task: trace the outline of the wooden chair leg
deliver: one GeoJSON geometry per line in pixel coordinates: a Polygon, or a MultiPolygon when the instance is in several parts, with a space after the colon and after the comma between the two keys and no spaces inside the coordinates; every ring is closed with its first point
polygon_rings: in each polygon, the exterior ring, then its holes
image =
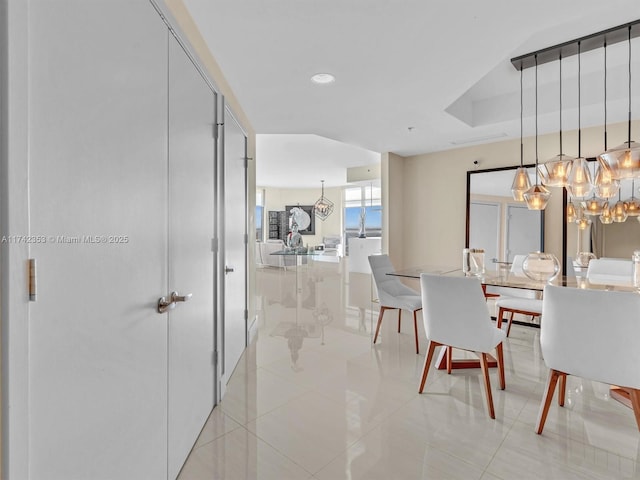
{"type": "Polygon", "coordinates": [[[536,427],[536,433],[541,434],[543,430],[557,382],[562,372],[551,369],[548,378],[538,416],[536,427]]]}
{"type": "Polygon", "coordinates": [[[401,331],[401,319],[402,309],[398,309],[398,333],[402,332],[401,331]]]}
{"type": "Polygon", "coordinates": [[[487,354],[483,352],[480,355],[480,363],[484,380],[485,393],[489,414],[492,419],[495,419],[495,414],[490,383],[488,361],[487,354]]]}
{"type": "Polygon", "coordinates": [[[382,320],[384,313],[388,308],[389,307],[381,306],[377,323],[376,330],[373,341],[374,345],[376,343],[381,325],[382,320]]]}
{"type": "Polygon", "coordinates": [[[558,396],[558,402],[559,406],[563,407],[565,403],[566,394],[566,390],[567,376],[566,374],[561,373],[559,377],[558,396]]]}
{"type": "Polygon", "coordinates": [[[416,354],[419,354],[419,343],[418,336],[417,317],[417,311],[416,309],[413,313],[414,326],[415,340],[416,350],[416,354]]]}
{"type": "Polygon", "coordinates": [[[514,312],[512,311],[510,314],[510,315],[507,326],[506,336],[509,337],[510,332],[514,316],[514,312]]]}
{"type": "Polygon", "coordinates": [[[421,382],[419,388],[419,393],[422,393],[425,385],[429,369],[431,364],[435,349],[435,348],[441,344],[432,341],[429,341],[428,350],[425,360],[421,382]]]}
{"type": "Polygon", "coordinates": [[[625,388],[629,394],[636,421],[639,430],[640,432],[640,390],[629,388],[625,388]]]}
{"type": "Polygon", "coordinates": [[[446,359],[447,373],[451,375],[452,367],[452,350],[453,350],[451,346],[447,346],[446,349],[446,359]]]}
{"type": "Polygon", "coordinates": [[[505,378],[504,363],[503,346],[502,342],[496,346],[497,362],[498,371],[500,386],[500,390],[504,390],[506,386],[505,378]]]}
{"type": "Polygon", "coordinates": [[[501,330],[503,318],[504,313],[504,309],[501,307],[500,306],[498,313],[498,315],[496,321],[496,327],[501,330]]]}

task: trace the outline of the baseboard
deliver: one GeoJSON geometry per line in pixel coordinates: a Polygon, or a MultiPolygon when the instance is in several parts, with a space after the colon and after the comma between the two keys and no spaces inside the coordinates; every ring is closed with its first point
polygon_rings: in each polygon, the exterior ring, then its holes
{"type": "Polygon", "coordinates": [[[251,344],[255,339],[257,335],[258,329],[258,319],[257,315],[256,315],[250,325],[248,325],[247,332],[247,345],[251,344]]]}

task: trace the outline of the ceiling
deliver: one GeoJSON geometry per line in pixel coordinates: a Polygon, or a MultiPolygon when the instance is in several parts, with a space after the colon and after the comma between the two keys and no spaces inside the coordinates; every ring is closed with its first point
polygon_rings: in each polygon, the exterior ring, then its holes
{"type": "MultiPolygon", "coordinates": [[[[510,0],[458,1],[396,0],[241,0],[183,0],[258,135],[280,135],[271,142],[291,142],[295,134],[313,140],[306,152],[312,150],[314,137],[325,137],[329,141],[347,144],[343,157],[335,146],[338,163],[353,157],[353,146],[373,152],[392,152],[405,156],[515,138],[520,136],[519,72],[509,64],[512,57],[587,35],[640,18],[639,0],[538,0],[534,2],[514,2],[510,0]],[[328,85],[314,85],[309,78],[317,72],[334,73],[337,81],[328,85]]],[[[601,49],[582,54],[581,126],[603,124],[603,58],[601,49]]],[[[608,123],[627,119],[627,44],[621,43],[608,48],[608,123]]],[[[258,184],[267,170],[290,182],[297,180],[286,173],[304,166],[317,185],[319,162],[314,156],[301,154],[298,145],[290,156],[274,146],[278,156],[258,149],[258,184]]],[[[558,131],[558,62],[539,66],[539,133],[558,131]]],[[[575,55],[563,61],[563,129],[577,128],[577,63],[575,55]]],[[[524,72],[525,136],[534,135],[534,74],[532,68],[524,72]]],[[[640,39],[633,40],[633,85],[640,85],[640,39]]],[[[640,119],[640,88],[633,87],[633,113],[640,119]]]]}

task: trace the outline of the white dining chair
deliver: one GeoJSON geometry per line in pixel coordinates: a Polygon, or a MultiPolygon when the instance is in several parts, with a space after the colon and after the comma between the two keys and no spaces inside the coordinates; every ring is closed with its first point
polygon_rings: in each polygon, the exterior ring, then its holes
{"type": "MultiPolygon", "coordinates": [[[[495,418],[489,375],[488,353],[496,349],[498,372],[501,390],[505,388],[503,349],[502,342],[506,336],[503,331],[495,327],[491,321],[481,284],[480,279],[464,277],[450,277],[428,274],[421,274],[421,289],[423,305],[423,318],[425,330],[429,345],[423,369],[419,393],[423,391],[436,346],[456,348],[473,352],[478,355],[483,376],[486,401],[490,417],[495,418]]],[[[447,354],[447,368],[450,373],[451,361],[450,354],[447,354]]]]}
{"type": "Polygon", "coordinates": [[[630,284],[632,280],[632,273],[633,265],[631,259],[613,258],[605,258],[593,259],[589,261],[587,272],[587,278],[590,283],[599,284],[621,285],[630,284]]]}
{"type": "Polygon", "coordinates": [[[387,310],[398,309],[398,334],[401,330],[401,320],[402,310],[406,310],[413,313],[416,354],[419,354],[419,345],[417,321],[417,311],[422,310],[422,300],[419,293],[402,283],[399,277],[395,277],[387,274],[396,272],[388,256],[389,255],[372,255],[368,257],[377,291],[380,304],[380,310],[373,342],[375,344],[378,337],[384,313],[387,310]]]}
{"type": "MultiPolygon", "coordinates": [[[[508,295],[502,296],[496,300],[496,308],[498,308],[497,321],[497,326],[501,328],[505,313],[509,315],[506,332],[506,336],[509,336],[514,316],[515,313],[531,316],[532,320],[542,315],[542,299],[535,298],[535,292],[524,290],[511,289],[508,295]]],[[[523,265],[526,255],[515,255],[511,267],[511,274],[517,276],[525,276],[523,269],[523,265]]]]}
{"type": "Polygon", "coordinates": [[[621,387],[630,397],[637,425],[640,431],[640,351],[637,342],[640,337],[640,323],[637,316],[640,311],[640,295],[634,292],[621,292],[546,286],[544,294],[544,322],[541,326],[540,341],[544,362],[550,370],[536,425],[536,433],[542,433],[556,385],[559,380],[558,404],[564,406],[567,375],[575,375],[583,378],[621,387]]]}

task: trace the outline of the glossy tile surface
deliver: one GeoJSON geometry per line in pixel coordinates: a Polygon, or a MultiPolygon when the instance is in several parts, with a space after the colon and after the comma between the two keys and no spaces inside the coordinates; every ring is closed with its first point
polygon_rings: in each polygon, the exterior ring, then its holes
{"type": "MultiPolygon", "coordinates": [[[[450,375],[432,368],[423,395],[417,393],[427,342],[419,325],[421,355],[415,355],[412,319],[408,311],[402,315],[402,332],[397,334],[397,313],[386,312],[377,345],[371,343],[378,311],[370,276],[349,272],[346,261],[339,264],[315,262],[293,269],[262,268],[257,270],[257,336],[243,356],[230,381],[223,402],[214,409],[180,475],[179,479],[428,479],[595,478],[640,478],[640,438],[632,411],[611,399],[606,385],[569,376],[566,407],[560,408],[554,400],[543,435],[535,435],[534,428],[547,374],[539,346],[539,329],[514,325],[505,345],[506,391],[498,390],[496,371],[491,373],[496,419],[488,418],[479,370],[457,370],[450,375]]],[[[470,356],[463,352],[454,352],[454,357],[470,356]]]]}

